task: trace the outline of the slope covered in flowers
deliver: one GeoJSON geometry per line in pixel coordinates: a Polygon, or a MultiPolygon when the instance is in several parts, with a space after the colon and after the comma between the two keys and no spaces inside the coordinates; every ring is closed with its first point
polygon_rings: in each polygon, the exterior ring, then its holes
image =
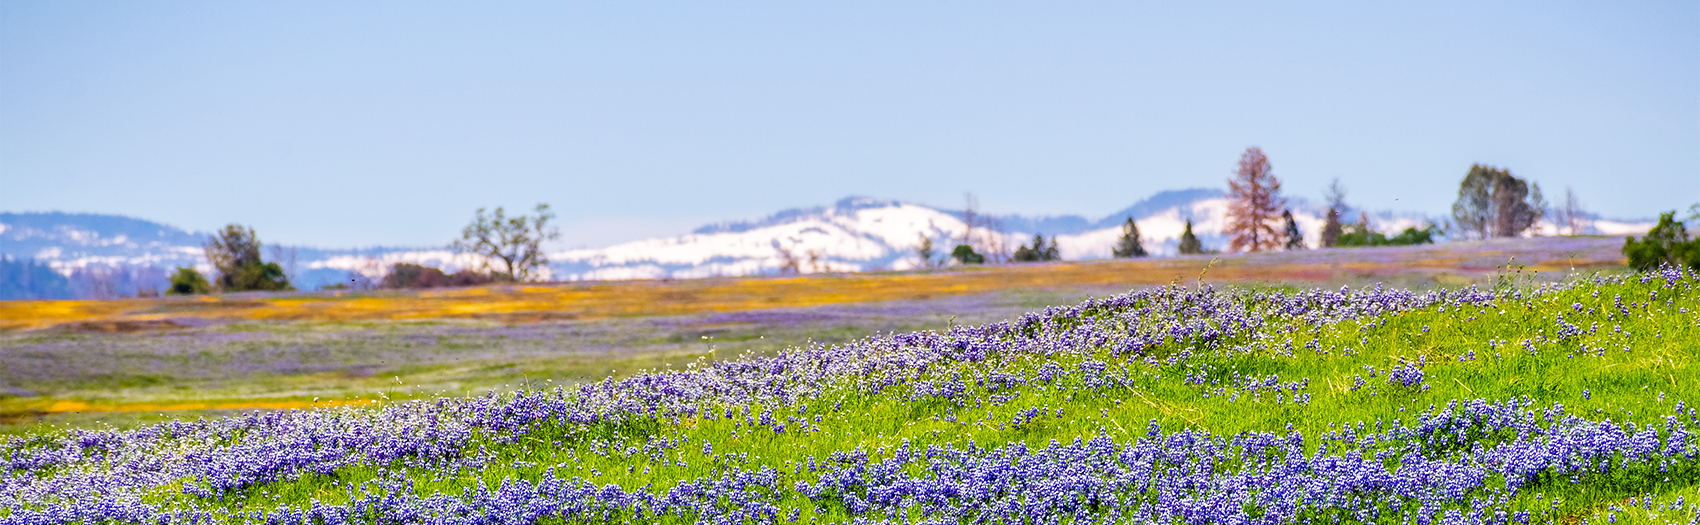
{"type": "Polygon", "coordinates": [[[876,335],[848,345],[801,348],[773,357],[708,362],[564,389],[170,423],[131,431],[82,431],[11,439],[0,448],[0,522],[541,523],[882,523],[1567,523],[1582,520],[1693,523],[1700,472],[1695,359],[1700,351],[1700,292],[1696,275],[1670,270],[1622,278],[1579,278],[1564,284],[1419,293],[1386,289],[1274,291],[1156,288],[1034,313],[1007,322],[934,332],[876,335]]]}

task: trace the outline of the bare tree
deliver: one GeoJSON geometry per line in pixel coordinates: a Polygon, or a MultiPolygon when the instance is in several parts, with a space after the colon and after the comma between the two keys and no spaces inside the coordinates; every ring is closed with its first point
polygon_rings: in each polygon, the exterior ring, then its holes
{"type": "Polygon", "coordinates": [[[77,270],[72,275],[72,279],[81,289],[82,295],[87,298],[99,300],[106,300],[119,298],[121,294],[118,287],[116,271],[112,267],[90,265],[77,270]]]}
{"type": "Polygon", "coordinates": [[[785,247],[778,245],[775,240],[775,249],[779,253],[781,260],[781,265],[778,270],[779,275],[799,275],[801,268],[799,260],[791,250],[785,247]]]}
{"type": "Polygon", "coordinates": [[[977,198],[971,193],[965,193],[965,206],[963,214],[963,220],[966,228],[963,237],[962,244],[973,245],[973,230],[976,223],[978,203],[977,198]]]}
{"type": "Polygon", "coordinates": [[[917,256],[920,261],[918,268],[931,268],[934,264],[935,248],[932,240],[923,233],[919,234],[919,243],[915,246],[917,256]]]}
{"type": "Polygon", "coordinates": [[[1351,207],[1346,203],[1347,190],[1338,178],[1334,178],[1325,190],[1324,197],[1326,203],[1329,208],[1337,211],[1341,215],[1347,215],[1351,207]]]}
{"type": "Polygon", "coordinates": [[[1281,184],[1273,175],[1270,162],[1258,147],[1250,147],[1243,153],[1234,177],[1229,180],[1230,190],[1228,195],[1230,202],[1224,234],[1231,237],[1230,251],[1246,250],[1256,252],[1283,246],[1280,234],[1272,223],[1285,206],[1285,200],[1279,196],[1281,184]]]}
{"type": "MultiPolygon", "coordinates": [[[[805,252],[811,272],[812,273],[823,273],[822,259],[822,255],[820,251],[815,249],[810,249],[805,252]]],[[[830,264],[826,267],[830,270],[830,264]]]]}
{"type": "Polygon", "coordinates": [[[1007,229],[1001,220],[991,216],[982,215],[982,228],[985,239],[986,253],[992,260],[992,264],[1005,264],[1011,260],[1011,255],[1007,240],[1009,236],[1007,229]]]}
{"type": "Polygon", "coordinates": [[[270,249],[272,256],[272,260],[282,266],[285,275],[290,282],[295,282],[296,278],[297,250],[295,247],[284,247],[280,245],[273,245],[270,249]]]}
{"type": "Polygon", "coordinates": [[[1587,226],[1588,220],[1584,206],[1572,188],[1567,187],[1564,202],[1554,210],[1556,226],[1565,229],[1567,235],[1578,235],[1587,226]]]}
{"type": "Polygon", "coordinates": [[[559,230],[549,224],[555,217],[547,204],[538,204],[535,209],[536,215],[532,216],[520,215],[509,218],[501,207],[497,207],[492,215],[487,216],[483,207],[476,211],[473,222],[463,229],[462,238],[449,245],[456,253],[472,253],[481,256],[483,268],[489,269],[491,260],[499,261],[504,264],[503,274],[511,280],[524,281],[539,277],[539,273],[548,263],[541,249],[542,242],[559,239],[559,230]]]}

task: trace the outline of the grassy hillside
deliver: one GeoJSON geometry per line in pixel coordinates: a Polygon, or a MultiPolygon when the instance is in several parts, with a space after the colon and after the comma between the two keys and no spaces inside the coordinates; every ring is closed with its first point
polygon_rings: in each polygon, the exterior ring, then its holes
{"type": "Polygon", "coordinates": [[[12,438],[0,450],[11,466],[0,483],[0,517],[30,523],[170,518],[298,523],[380,522],[511,523],[699,522],[1164,523],[1562,523],[1574,522],[1693,523],[1700,494],[1700,418],[1691,403],[1699,397],[1700,275],[1670,272],[1537,284],[1507,276],[1495,288],[1417,292],[1381,288],[1295,291],[1164,287],[1029,314],[1010,322],[871,337],[843,345],[813,345],[772,356],[692,363],[576,387],[177,422],[128,431],[71,431],[12,438]]]}

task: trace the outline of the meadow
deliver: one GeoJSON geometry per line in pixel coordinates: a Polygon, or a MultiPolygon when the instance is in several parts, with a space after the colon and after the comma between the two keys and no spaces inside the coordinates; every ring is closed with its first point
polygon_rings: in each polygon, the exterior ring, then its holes
{"type": "MultiPolygon", "coordinates": [[[[139,522],[394,523],[1459,523],[1697,523],[1700,502],[1699,375],[1691,366],[1700,348],[1700,275],[1672,269],[1646,274],[1566,272],[1554,280],[1516,269],[1465,286],[1219,286],[1194,278],[994,320],[940,325],[726,356],[698,355],[603,380],[379,401],[370,405],[275,411],[111,429],[38,429],[1,444],[0,520],[18,523],[139,522]]],[[[896,324],[925,316],[892,314],[896,324]]]]}
{"type": "Polygon", "coordinates": [[[229,295],[107,301],[0,301],[0,433],[27,433],[38,427],[132,426],[180,418],[227,415],[246,409],[289,409],[494,390],[509,391],[529,383],[577,384],[704,356],[716,360],[745,352],[768,353],[813,342],[846,342],[873,333],[943,328],[949,324],[981,324],[1014,318],[1029,310],[1161,284],[1206,282],[1308,287],[1375,284],[1420,289],[1484,282],[1511,259],[1548,281],[1575,271],[1622,268],[1617,239],[1580,237],[1506,240],[1399,248],[1332,250],[960,268],[906,273],[813,275],[802,277],[543,284],[431,290],[229,295]]]}

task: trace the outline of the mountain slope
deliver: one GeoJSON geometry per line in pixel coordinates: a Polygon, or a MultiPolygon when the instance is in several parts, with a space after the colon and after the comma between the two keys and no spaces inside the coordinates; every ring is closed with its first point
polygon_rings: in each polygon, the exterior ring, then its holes
{"type": "MultiPolygon", "coordinates": [[[[959,211],[870,197],[849,197],[827,206],[785,210],[760,219],[706,225],[686,235],[633,241],[603,248],[562,250],[550,253],[549,278],[561,280],[704,277],[778,273],[791,266],[801,273],[903,270],[922,265],[915,248],[923,237],[933,241],[936,264],[958,244],[968,241],[980,252],[1006,256],[1038,233],[1055,240],[1064,259],[1108,258],[1127,217],[1137,220],[1146,247],[1155,255],[1173,254],[1187,219],[1207,248],[1224,248],[1228,241],[1220,233],[1228,206],[1221,189],[1194,189],[1164,191],[1103,217],[992,215],[970,232],[959,211]]],[[[169,268],[190,265],[208,271],[200,245],[208,235],[135,218],[106,215],[57,213],[0,213],[0,256],[45,263],[77,284],[77,274],[103,268],[169,268]]],[[[293,248],[293,265],[288,259],[289,251],[274,252],[269,245],[264,256],[291,269],[297,286],[307,289],[355,278],[379,279],[394,262],[410,262],[452,271],[478,263],[442,248],[377,247],[357,249],[293,248]]],[[[1325,209],[1296,197],[1288,201],[1308,245],[1316,247],[1325,209]]],[[[1374,229],[1390,233],[1424,222],[1423,215],[1378,212],[1368,215],[1374,229]]],[[[1610,234],[1643,232],[1651,223],[1601,220],[1593,222],[1593,231],[1610,234]]],[[[130,288],[160,287],[164,272],[143,272],[152,277],[122,281],[130,288]]]]}
{"type": "MultiPolygon", "coordinates": [[[[933,241],[938,258],[963,241],[968,229],[961,213],[897,201],[852,196],[827,207],[785,210],[762,219],[708,225],[686,236],[636,241],[598,249],[569,250],[549,254],[554,278],[564,280],[694,277],[779,273],[789,257],[796,259],[800,273],[913,269],[922,263],[915,250],[923,236],[933,241]]],[[[1187,220],[1193,220],[1195,233],[1207,247],[1224,247],[1227,239],[1220,235],[1228,203],[1219,189],[1191,189],[1162,192],[1120,211],[1095,220],[1076,215],[1043,217],[991,216],[997,232],[978,224],[968,240],[979,252],[1011,252],[1037,233],[1055,238],[1064,259],[1108,258],[1127,217],[1138,222],[1147,249],[1158,255],[1173,254],[1187,220]]],[[[1324,209],[1298,199],[1288,201],[1308,242],[1315,247],[1324,209]]],[[[1382,212],[1370,215],[1373,228],[1392,232],[1424,222],[1423,216],[1382,212]]]]}

